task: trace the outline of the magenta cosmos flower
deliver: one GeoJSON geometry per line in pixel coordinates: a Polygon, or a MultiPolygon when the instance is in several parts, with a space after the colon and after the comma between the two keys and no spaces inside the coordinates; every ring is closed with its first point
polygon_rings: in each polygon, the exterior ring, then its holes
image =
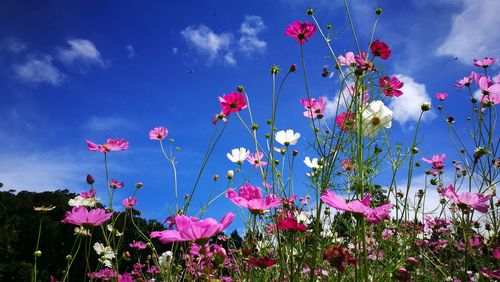
{"type": "Polygon", "coordinates": [[[299,45],[303,45],[304,41],[308,41],[314,34],[316,30],[315,26],[312,23],[308,22],[295,21],[293,24],[287,26],[286,30],[285,31],[285,35],[289,36],[293,38],[297,41],[299,45]]]}
{"type": "Polygon", "coordinates": [[[317,100],[314,98],[305,99],[301,99],[300,102],[305,108],[307,110],[302,114],[306,117],[311,118],[319,118],[319,119],[323,118],[326,107],[326,102],[327,102],[325,97],[322,96],[317,100]]]}
{"type": "Polygon", "coordinates": [[[441,191],[442,195],[447,197],[461,208],[466,208],[468,207],[483,213],[486,213],[488,209],[488,205],[486,202],[491,199],[491,195],[484,195],[480,193],[465,192],[459,195],[455,192],[455,189],[453,185],[450,185],[449,187],[441,191]]]}
{"type": "Polygon", "coordinates": [[[235,92],[231,92],[233,93],[223,95],[223,97],[219,97],[220,106],[222,107],[222,113],[226,116],[234,112],[238,112],[247,107],[247,104],[245,95],[241,93],[235,92]]]}
{"type": "Polygon", "coordinates": [[[99,226],[109,219],[110,219],[113,214],[112,212],[108,213],[103,209],[101,208],[89,210],[83,206],[74,207],[71,211],[66,212],[66,217],[60,222],[65,223],[69,223],[80,226],[88,227],[95,226],[99,226]]]}
{"type": "Polygon", "coordinates": [[[101,145],[93,143],[92,141],[86,140],[87,144],[88,150],[93,151],[97,151],[105,153],[107,153],[111,151],[117,151],[124,150],[128,149],[128,141],[127,141],[123,139],[114,139],[108,138],[110,139],[107,139],[106,143],[101,145]]]}
{"type": "Polygon", "coordinates": [[[440,93],[436,93],[435,97],[440,101],[443,101],[447,99],[448,95],[448,93],[444,92],[438,92],[440,93]]]}
{"type": "Polygon", "coordinates": [[[235,204],[241,207],[248,208],[252,214],[260,214],[272,208],[280,205],[281,199],[276,198],[276,196],[272,194],[268,195],[264,198],[263,198],[261,190],[259,187],[250,185],[251,184],[247,183],[238,189],[238,194],[232,189],[228,190],[225,196],[235,204]]]}
{"type": "Polygon", "coordinates": [[[371,51],[373,56],[378,56],[382,59],[386,60],[390,56],[392,52],[389,48],[387,44],[378,40],[376,40],[371,44],[370,49],[371,51]]]}
{"type": "Polygon", "coordinates": [[[129,247],[134,248],[138,250],[143,250],[147,248],[147,244],[141,241],[136,241],[134,240],[133,242],[129,244],[129,247]]]}
{"type": "Polygon", "coordinates": [[[374,224],[378,223],[389,216],[389,212],[392,207],[392,204],[387,204],[374,208],[370,208],[371,197],[368,193],[365,198],[360,201],[358,200],[353,200],[348,202],[343,198],[337,195],[330,190],[326,190],[324,194],[321,196],[321,200],[328,205],[339,210],[347,211],[356,214],[363,215],[367,221],[374,224]]]}
{"type": "Polygon", "coordinates": [[[227,213],[221,220],[219,224],[215,219],[209,218],[201,220],[195,217],[190,217],[183,215],[179,215],[175,217],[174,222],[177,230],[167,230],[151,232],[150,237],[153,238],[157,238],[163,243],[187,241],[195,241],[200,244],[205,243],[209,238],[218,233],[221,232],[231,224],[235,216],[233,213],[227,213]]]}
{"type": "Polygon", "coordinates": [[[125,208],[130,209],[132,208],[137,204],[138,200],[138,199],[133,197],[129,197],[125,199],[122,202],[122,204],[125,208]]]}
{"type": "Polygon", "coordinates": [[[152,140],[158,140],[158,141],[162,140],[167,137],[168,133],[168,131],[166,128],[162,127],[157,127],[149,131],[149,139],[152,140]]]}
{"type": "Polygon", "coordinates": [[[383,90],[383,92],[386,97],[398,97],[402,95],[403,93],[400,89],[404,86],[403,82],[399,81],[397,77],[390,77],[386,76],[379,79],[379,84],[380,86],[383,90]]]}
{"type": "Polygon", "coordinates": [[[473,62],[475,66],[486,68],[495,63],[497,59],[492,57],[485,57],[485,58],[481,60],[482,59],[473,59],[473,62]]]}
{"type": "Polygon", "coordinates": [[[444,167],[444,160],[446,159],[446,155],[444,154],[443,154],[440,156],[436,154],[430,159],[424,158],[422,158],[423,161],[432,165],[432,167],[436,170],[442,170],[444,167]]]}
{"type": "Polygon", "coordinates": [[[112,179],[110,183],[110,188],[116,189],[121,188],[125,187],[124,186],[124,182],[120,182],[114,179],[112,179]]]}
{"type": "Polygon", "coordinates": [[[350,112],[344,112],[336,117],[336,124],[345,132],[350,131],[354,126],[355,125],[354,120],[354,114],[350,112]]]}

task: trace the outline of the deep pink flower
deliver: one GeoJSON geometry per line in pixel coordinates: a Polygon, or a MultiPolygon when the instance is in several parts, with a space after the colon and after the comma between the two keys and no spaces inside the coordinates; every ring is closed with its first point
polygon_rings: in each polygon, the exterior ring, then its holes
{"type": "Polygon", "coordinates": [[[295,21],[293,24],[287,26],[286,30],[285,31],[285,35],[289,36],[293,38],[297,41],[299,45],[303,45],[304,41],[308,41],[314,34],[316,30],[315,26],[312,24],[308,22],[295,21]]]}
{"type": "Polygon", "coordinates": [[[497,59],[492,57],[485,57],[485,58],[481,60],[482,59],[473,59],[473,62],[475,66],[486,68],[491,65],[495,63],[497,59]]]}
{"type": "Polygon", "coordinates": [[[485,277],[491,279],[500,279],[500,269],[495,270],[491,271],[487,269],[489,268],[483,267],[481,270],[481,274],[485,277]]]}
{"type": "Polygon", "coordinates": [[[446,98],[447,100],[448,94],[449,93],[443,92],[438,92],[440,93],[436,93],[435,97],[440,101],[444,101],[446,98]]]}
{"type": "Polygon", "coordinates": [[[124,186],[124,182],[118,182],[117,180],[113,179],[112,179],[110,183],[110,188],[116,189],[121,188],[125,187],[124,186]]]}
{"type": "Polygon", "coordinates": [[[342,66],[354,66],[356,65],[355,56],[353,52],[347,52],[345,56],[345,57],[341,55],[338,57],[339,65],[342,66]]]}
{"type": "Polygon", "coordinates": [[[196,241],[200,244],[206,243],[207,240],[214,235],[221,232],[231,224],[235,216],[233,213],[228,213],[221,219],[220,223],[211,218],[200,220],[194,217],[190,217],[183,215],[179,215],[174,218],[175,224],[177,230],[167,230],[151,232],[150,237],[153,238],[157,238],[163,243],[186,241],[196,241]]]}
{"type": "Polygon", "coordinates": [[[288,231],[297,231],[302,232],[307,231],[308,228],[305,224],[299,223],[293,213],[289,211],[285,211],[278,219],[277,227],[279,230],[288,231]]]}
{"type": "Polygon", "coordinates": [[[368,58],[367,54],[365,52],[361,52],[360,54],[355,56],[354,58],[357,65],[358,70],[362,72],[366,71],[370,71],[372,72],[376,71],[376,69],[373,64],[368,58]]]}
{"type": "Polygon", "coordinates": [[[493,257],[498,260],[500,259],[500,248],[494,248],[496,249],[492,249],[491,252],[493,257]]]}
{"type": "Polygon", "coordinates": [[[99,226],[112,217],[113,213],[112,212],[108,213],[103,209],[101,208],[89,210],[83,206],[74,207],[71,211],[66,212],[66,217],[60,222],[65,223],[69,223],[80,226],[88,227],[95,226],[99,226]]]}
{"type": "Polygon", "coordinates": [[[84,191],[80,193],[80,197],[85,198],[94,198],[96,196],[96,192],[94,188],[92,188],[87,192],[88,191],[84,191]]]}
{"type": "Polygon", "coordinates": [[[488,209],[488,205],[486,202],[491,199],[491,195],[484,195],[480,193],[465,192],[459,195],[456,194],[454,186],[450,185],[449,187],[441,191],[442,195],[447,197],[461,208],[465,208],[468,207],[483,213],[486,213],[488,209]]]}
{"type": "Polygon", "coordinates": [[[222,113],[226,116],[234,112],[239,112],[247,107],[247,103],[245,95],[241,93],[235,92],[231,92],[233,93],[223,95],[223,97],[219,97],[220,106],[222,107],[222,113]]]}
{"type": "Polygon", "coordinates": [[[100,145],[101,144],[96,144],[86,139],[88,150],[93,151],[98,151],[100,152],[107,153],[111,151],[117,151],[124,150],[128,149],[128,141],[127,141],[123,139],[113,139],[109,138],[108,140],[107,138],[107,143],[100,145]]]}
{"type": "Polygon", "coordinates": [[[380,86],[383,90],[384,95],[387,97],[398,97],[402,95],[403,93],[400,89],[403,87],[404,83],[400,81],[399,81],[397,77],[390,77],[386,76],[379,79],[379,84],[380,86]]]}
{"type": "Polygon", "coordinates": [[[262,161],[262,159],[264,156],[263,152],[257,152],[255,153],[250,153],[247,158],[247,161],[251,164],[256,168],[258,168],[261,166],[265,166],[269,163],[262,161]]]}
{"type": "Polygon", "coordinates": [[[108,268],[104,268],[97,272],[91,272],[87,273],[87,276],[92,279],[100,279],[103,281],[109,281],[117,276],[117,272],[112,269],[108,268]]]}
{"type": "Polygon", "coordinates": [[[163,140],[168,135],[168,131],[166,128],[162,127],[157,127],[149,131],[149,139],[152,140],[163,140]]]}
{"type": "Polygon", "coordinates": [[[336,117],[336,124],[345,132],[350,131],[354,126],[354,114],[350,112],[344,112],[336,117]]]}
{"type": "Polygon", "coordinates": [[[270,194],[263,198],[261,190],[259,187],[250,185],[251,184],[247,183],[238,189],[238,195],[233,189],[229,189],[227,193],[226,192],[226,197],[230,200],[235,204],[241,207],[248,208],[251,213],[258,214],[262,213],[272,208],[280,205],[281,199],[276,198],[275,194],[270,194]]]}
{"type": "Polygon", "coordinates": [[[370,49],[371,51],[373,56],[378,56],[382,59],[386,60],[391,54],[392,52],[389,48],[387,44],[378,40],[376,40],[371,44],[370,49]]]}
{"type": "Polygon", "coordinates": [[[371,197],[368,193],[365,198],[361,200],[353,200],[348,202],[343,198],[337,195],[330,190],[326,190],[322,196],[321,195],[321,200],[328,205],[335,208],[339,210],[347,211],[355,214],[359,214],[364,216],[368,222],[375,224],[379,223],[382,219],[388,218],[389,214],[389,210],[392,208],[392,204],[387,204],[374,208],[370,208],[371,197]]]}
{"type": "Polygon", "coordinates": [[[147,244],[141,241],[136,241],[134,240],[133,242],[129,244],[129,247],[134,248],[138,250],[143,250],[147,248],[147,244]]]}
{"type": "Polygon", "coordinates": [[[249,259],[249,263],[253,265],[262,269],[264,269],[276,264],[278,262],[274,259],[272,259],[268,256],[265,256],[259,259],[253,257],[249,259]]]}
{"type": "Polygon", "coordinates": [[[125,273],[118,275],[118,282],[133,282],[134,280],[133,276],[129,273],[125,272],[125,273]]]}
{"type": "Polygon", "coordinates": [[[132,208],[137,204],[138,200],[137,198],[129,197],[127,198],[122,201],[122,205],[128,209],[130,209],[132,208]]]}
{"type": "Polygon", "coordinates": [[[440,156],[436,154],[437,155],[433,155],[432,159],[422,158],[423,161],[432,165],[432,167],[436,170],[441,171],[445,166],[443,161],[446,159],[446,155],[444,154],[443,154],[440,156]]]}
{"type": "Polygon", "coordinates": [[[321,96],[317,101],[315,98],[305,99],[301,99],[300,102],[305,108],[307,110],[303,113],[305,117],[312,118],[323,118],[326,107],[326,102],[327,102],[325,97],[321,96]]]}

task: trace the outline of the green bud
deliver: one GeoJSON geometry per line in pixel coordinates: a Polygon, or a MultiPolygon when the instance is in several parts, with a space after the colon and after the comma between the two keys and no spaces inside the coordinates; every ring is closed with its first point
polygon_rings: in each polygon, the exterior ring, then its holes
{"type": "Polygon", "coordinates": [[[380,7],[376,8],[375,11],[376,15],[381,15],[383,13],[383,9],[380,7]]]}
{"type": "Polygon", "coordinates": [[[251,129],[255,131],[256,130],[258,129],[258,125],[254,123],[254,124],[251,125],[251,129]]]}
{"type": "Polygon", "coordinates": [[[424,102],[421,106],[421,110],[424,111],[429,111],[431,107],[431,104],[428,102],[424,102]]]}
{"type": "Polygon", "coordinates": [[[306,15],[312,16],[314,14],[314,10],[312,8],[308,8],[310,9],[307,9],[306,13],[308,14],[306,15]]]}
{"type": "Polygon", "coordinates": [[[41,257],[42,256],[42,252],[40,250],[36,250],[38,251],[35,251],[33,255],[36,257],[41,257]]]}

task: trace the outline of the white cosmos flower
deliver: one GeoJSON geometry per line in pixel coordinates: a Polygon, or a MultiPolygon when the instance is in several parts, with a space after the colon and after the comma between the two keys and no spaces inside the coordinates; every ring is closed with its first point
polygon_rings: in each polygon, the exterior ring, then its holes
{"type": "Polygon", "coordinates": [[[365,136],[372,137],[376,134],[379,129],[383,127],[387,128],[391,128],[391,123],[393,112],[389,108],[384,105],[382,101],[379,100],[370,102],[364,110],[362,114],[363,132],[365,136]]]}
{"type": "Polygon", "coordinates": [[[231,153],[227,153],[227,158],[232,162],[239,164],[241,164],[246,160],[250,153],[246,148],[242,147],[238,148],[236,148],[232,149],[231,153]]]}
{"type": "Polygon", "coordinates": [[[170,251],[167,251],[163,253],[162,254],[158,259],[160,266],[167,267],[170,263],[172,259],[173,255],[174,254],[170,251]]]}
{"type": "Polygon", "coordinates": [[[279,143],[285,146],[293,145],[297,144],[297,142],[301,135],[299,134],[301,133],[294,133],[294,131],[290,129],[285,131],[284,130],[277,132],[275,136],[275,140],[279,143]]]}
{"type": "Polygon", "coordinates": [[[80,195],[79,195],[74,198],[69,200],[68,202],[69,206],[75,207],[79,206],[92,207],[96,205],[98,201],[98,199],[94,197],[88,198],[81,197],[80,195]]]}
{"type": "Polygon", "coordinates": [[[313,158],[312,160],[308,157],[307,156],[304,160],[304,162],[306,165],[307,166],[313,170],[316,170],[320,168],[320,165],[318,163],[318,158],[313,158]]]}

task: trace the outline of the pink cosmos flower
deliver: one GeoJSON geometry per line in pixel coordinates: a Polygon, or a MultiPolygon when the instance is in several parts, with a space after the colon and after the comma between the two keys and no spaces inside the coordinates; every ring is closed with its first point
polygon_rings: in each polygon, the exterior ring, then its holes
{"type": "Polygon", "coordinates": [[[376,69],[373,64],[368,58],[367,54],[365,52],[361,52],[360,54],[354,57],[355,61],[357,65],[358,70],[362,72],[365,71],[369,71],[373,72],[377,70],[376,69]]]}
{"type": "Polygon", "coordinates": [[[166,128],[162,127],[157,127],[149,131],[149,139],[152,140],[157,140],[159,141],[164,139],[168,135],[168,131],[166,128]]]}
{"type": "Polygon", "coordinates": [[[457,81],[454,86],[459,89],[465,86],[465,87],[469,87],[474,80],[475,80],[476,74],[475,72],[470,72],[472,73],[468,76],[463,78],[464,79],[457,80],[457,81]]]}
{"type": "Polygon", "coordinates": [[[443,154],[440,156],[436,154],[430,159],[424,158],[422,158],[423,161],[432,165],[432,167],[436,170],[441,170],[445,167],[444,162],[445,158],[446,160],[446,156],[447,155],[443,154]]]}
{"type": "Polygon", "coordinates": [[[125,187],[124,186],[124,182],[118,182],[117,180],[113,179],[112,179],[110,183],[110,188],[116,189],[121,188],[125,187]]]}
{"type": "Polygon", "coordinates": [[[96,192],[94,188],[91,188],[88,192],[86,191],[82,191],[80,194],[81,197],[84,198],[94,198],[96,196],[96,192]]]}
{"type": "Polygon", "coordinates": [[[226,116],[234,112],[239,112],[247,107],[247,103],[245,95],[241,93],[235,92],[231,92],[233,93],[223,95],[223,97],[219,97],[220,106],[222,107],[222,113],[226,116]]]}
{"type": "Polygon", "coordinates": [[[93,151],[98,151],[100,152],[107,153],[111,151],[117,151],[124,150],[128,149],[128,141],[127,141],[123,139],[113,139],[109,138],[105,144],[99,145],[101,144],[96,144],[86,139],[88,150],[93,151]]]}
{"type": "Polygon", "coordinates": [[[235,204],[241,207],[248,208],[252,214],[260,214],[272,208],[280,205],[281,199],[276,198],[275,194],[270,194],[263,198],[261,190],[259,187],[250,185],[251,184],[247,183],[238,189],[238,194],[232,189],[228,190],[225,196],[235,204]]]}
{"type": "Polygon", "coordinates": [[[325,97],[321,96],[317,101],[315,98],[305,99],[301,99],[300,102],[305,108],[307,110],[303,113],[305,117],[312,118],[319,118],[319,119],[323,118],[326,107],[326,102],[327,102],[325,97]]]}
{"type": "Polygon", "coordinates": [[[118,282],[133,282],[134,280],[133,276],[129,273],[125,272],[125,273],[118,275],[118,282]]]}
{"type": "Polygon", "coordinates": [[[108,268],[104,268],[97,272],[91,272],[87,273],[87,276],[91,279],[100,279],[103,281],[108,281],[116,277],[117,276],[117,272],[112,269],[108,268]]]}
{"type": "Polygon", "coordinates": [[[344,112],[336,117],[336,124],[345,132],[350,131],[354,126],[354,114],[350,112],[344,112]]]}
{"type": "Polygon", "coordinates": [[[233,213],[228,213],[221,219],[220,223],[211,218],[200,220],[194,217],[190,217],[183,215],[176,216],[174,220],[177,230],[167,230],[151,232],[150,237],[153,238],[157,238],[163,243],[187,241],[196,241],[198,245],[203,245],[211,237],[227,228],[232,222],[235,216],[233,213]]]}
{"type": "Polygon", "coordinates": [[[228,121],[225,114],[222,112],[219,113],[213,116],[212,120],[211,120],[213,125],[216,125],[221,119],[223,122],[227,122],[228,121]]]}
{"type": "Polygon", "coordinates": [[[80,226],[90,227],[95,226],[99,226],[109,219],[110,219],[113,214],[112,212],[108,213],[103,209],[101,208],[89,210],[83,206],[74,207],[71,211],[66,212],[66,217],[60,222],[65,223],[69,223],[80,226]]]}
{"type": "Polygon", "coordinates": [[[383,42],[378,41],[380,40],[376,40],[371,44],[370,49],[371,51],[373,56],[378,56],[382,59],[386,60],[390,56],[392,52],[389,48],[388,45],[383,42]]]}
{"type": "Polygon", "coordinates": [[[459,195],[456,194],[454,186],[450,185],[449,187],[441,191],[442,195],[447,197],[461,208],[469,207],[482,213],[486,213],[488,209],[488,205],[486,202],[491,199],[491,195],[484,195],[480,193],[465,192],[459,195]]]}
{"type": "Polygon", "coordinates": [[[363,215],[367,221],[374,224],[378,223],[389,216],[389,211],[392,207],[392,204],[387,204],[374,208],[370,208],[371,197],[368,193],[365,198],[360,201],[358,200],[353,200],[348,202],[343,198],[337,195],[330,190],[326,190],[324,194],[321,196],[321,200],[328,205],[337,209],[337,210],[341,210],[351,212],[351,213],[363,215]]]}
{"type": "Polygon", "coordinates": [[[485,57],[485,58],[481,60],[482,59],[473,59],[473,62],[475,66],[486,68],[491,65],[495,63],[497,59],[492,57],[485,57]]]}
{"type": "Polygon", "coordinates": [[[286,30],[285,31],[285,35],[289,36],[293,38],[297,41],[299,45],[303,45],[304,41],[308,41],[314,34],[316,30],[315,26],[311,23],[307,22],[296,21],[292,24],[287,26],[286,30]]]}
{"type": "Polygon", "coordinates": [[[345,55],[345,57],[341,55],[338,57],[339,65],[342,66],[354,66],[356,65],[355,56],[353,52],[347,52],[345,55]]]}
{"type": "Polygon", "coordinates": [[[403,87],[404,83],[400,81],[399,81],[397,77],[390,77],[386,76],[379,79],[379,84],[380,86],[383,90],[384,95],[387,97],[398,97],[402,95],[403,93],[400,89],[403,87]]]}
{"type": "Polygon", "coordinates": [[[128,209],[130,209],[132,208],[137,204],[138,200],[137,198],[129,197],[127,198],[122,201],[122,205],[128,209]]]}
{"type": "Polygon", "coordinates": [[[129,244],[129,247],[134,248],[138,250],[143,250],[147,248],[147,244],[141,241],[136,241],[134,240],[133,242],[129,244]]]}
{"type": "Polygon", "coordinates": [[[484,95],[493,94],[500,94],[500,82],[494,83],[493,80],[485,76],[481,76],[477,82],[479,88],[480,88],[484,95]]]}
{"type": "Polygon", "coordinates": [[[440,93],[436,93],[435,97],[440,101],[443,101],[447,99],[448,95],[448,93],[444,92],[438,92],[440,93]]]}
{"type": "Polygon", "coordinates": [[[349,172],[355,171],[354,170],[357,164],[353,163],[350,159],[345,159],[341,161],[341,165],[344,171],[349,172]]]}
{"type": "Polygon", "coordinates": [[[297,231],[302,232],[307,231],[308,228],[305,224],[299,223],[294,215],[291,211],[285,211],[278,219],[277,227],[279,230],[288,231],[297,231]]]}
{"type": "Polygon", "coordinates": [[[262,161],[263,156],[264,156],[263,152],[257,152],[255,153],[250,153],[247,158],[247,161],[251,164],[256,168],[258,168],[261,166],[265,166],[269,163],[262,161]]]}

